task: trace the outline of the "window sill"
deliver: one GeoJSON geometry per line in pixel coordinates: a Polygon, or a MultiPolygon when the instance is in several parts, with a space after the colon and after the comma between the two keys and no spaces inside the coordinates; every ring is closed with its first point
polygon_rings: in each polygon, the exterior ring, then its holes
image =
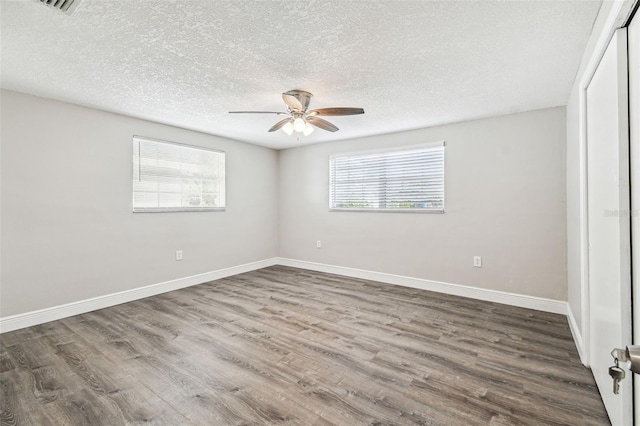
{"type": "Polygon", "coordinates": [[[329,208],[329,212],[354,212],[377,213],[408,213],[431,214],[444,214],[446,210],[442,209],[408,209],[410,208],[402,209],[381,209],[359,208],[329,208]]]}

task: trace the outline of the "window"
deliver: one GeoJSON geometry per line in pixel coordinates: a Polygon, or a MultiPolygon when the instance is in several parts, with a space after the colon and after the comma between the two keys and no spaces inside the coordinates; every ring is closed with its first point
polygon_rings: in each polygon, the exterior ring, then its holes
{"type": "Polygon", "coordinates": [[[381,211],[399,211],[444,212],[444,141],[435,145],[412,147],[391,151],[333,155],[330,159],[330,210],[381,211]]]}
{"type": "Polygon", "coordinates": [[[225,209],[225,152],[134,136],[133,141],[133,212],[210,211],[225,209]]]}

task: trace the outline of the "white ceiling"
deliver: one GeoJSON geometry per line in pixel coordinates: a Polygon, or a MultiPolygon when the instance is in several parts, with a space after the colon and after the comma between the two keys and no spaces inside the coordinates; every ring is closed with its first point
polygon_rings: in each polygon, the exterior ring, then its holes
{"type": "Polygon", "coordinates": [[[1,84],[3,88],[79,104],[277,148],[378,134],[565,104],[601,1],[351,1],[85,0],[72,17],[30,0],[1,0],[2,69],[1,84]],[[280,93],[294,88],[313,92],[311,107],[364,107],[365,115],[326,118],[341,128],[336,134],[317,129],[311,136],[301,138],[267,130],[281,118],[275,115],[232,115],[229,110],[285,110],[280,93]]]}

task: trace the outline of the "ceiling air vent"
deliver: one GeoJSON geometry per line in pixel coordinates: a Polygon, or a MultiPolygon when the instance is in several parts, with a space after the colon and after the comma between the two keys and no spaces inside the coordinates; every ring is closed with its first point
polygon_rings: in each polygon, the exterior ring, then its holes
{"type": "Polygon", "coordinates": [[[75,11],[82,2],[84,0],[34,0],[42,4],[58,10],[63,12],[69,15],[73,15],[75,11]]]}

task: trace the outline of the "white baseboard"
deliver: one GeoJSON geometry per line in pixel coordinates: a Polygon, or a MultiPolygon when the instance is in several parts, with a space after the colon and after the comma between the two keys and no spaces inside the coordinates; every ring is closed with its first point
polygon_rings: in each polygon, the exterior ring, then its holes
{"type": "Polygon", "coordinates": [[[277,264],[282,265],[364,279],[448,294],[509,305],[565,315],[567,314],[567,302],[563,301],[543,298],[461,285],[404,276],[345,267],[285,258],[277,258],[277,264]]]}
{"type": "MultiPolygon", "coordinates": [[[[554,313],[567,315],[569,311],[567,302],[536,297],[429,280],[345,267],[277,257],[227,268],[129,290],[17,315],[0,318],[0,333],[7,332],[40,324],[144,298],[226,277],[263,268],[277,264],[311,270],[370,280],[471,298],[554,313]]],[[[582,360],[584,353],[573,315],[569,315],[569,322],[582,360]]]]}
{"type": "Polygon", "coordinates": [[[587,357],[586,356],[586,349],[582,338],[582,334],[575,318],[572,311],[571,307],[567,302],[567,316],[571,332],[582,364],[588,367],[589,366],[587,357]]]}
{"type": "Polygon", "coordinates": [[[192,276],[150,285],[134,289],[88,299],[67,304],[7,317],[0,318],[0,333],[7,332],[40,324],[128,302],[191,286],[230,276],[271,266],[277,264],[277,257],[235,266],[192,276]]]}

